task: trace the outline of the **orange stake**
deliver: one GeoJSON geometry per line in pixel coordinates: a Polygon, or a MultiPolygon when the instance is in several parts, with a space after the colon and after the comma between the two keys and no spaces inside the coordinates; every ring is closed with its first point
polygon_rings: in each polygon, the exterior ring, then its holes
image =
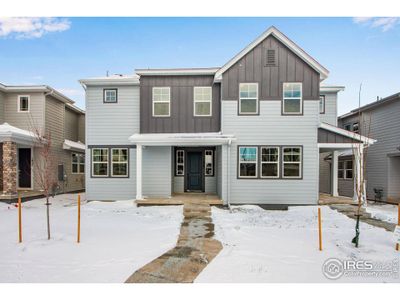
{"type": "Polygon", "coordinates": [[[80,213],[81,215],[80,210],[81,202],[80,198],[80,194],[78,194],[78,221],[77,236],[77,243],[80,243],[80,213]]]}
{"type": "Polygon", "coordinates": [[[19,197],[18,200],[18,218],[19,234],[19,243],[22,243],[22,204],[21,197],[19,197]]]}
{"type": "MultiPolygon", "coordinates": [[[[400,202],[398,205],[398,224],[400,227],[400,202]]],[[[397,243],[396,246],[396,251],[399,251],[399,243],[397,243]]]]}
{"type": "Polygon", "coordinates": [[[319,236],[319,250],[322,251],[322,228],[321,224],[322,226],[321,215],[321,208],[318,208],[318,220],[319,236]]]}

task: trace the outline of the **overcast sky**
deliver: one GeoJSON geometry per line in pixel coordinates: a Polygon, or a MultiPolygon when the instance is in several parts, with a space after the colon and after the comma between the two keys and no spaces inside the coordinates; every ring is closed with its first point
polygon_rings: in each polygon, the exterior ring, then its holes
{"type": "Polygon", "coordinates": [[[59,90],[76,101],[77,105],[84,109],[84,91],[77,81],[82,78],[104,76],[108,70],[112,74],[132,74],[135,68],[192,67],[207,67],[222,66],[270,26],[274,25],[295,42],[331,72],[326,84],[343,85],[347,89],[339,95],[339,114],[345,113],[358,105],[358,89],[362,81],[362,105],[374,101],[377,96],[384,97],[400,91],[400,22],[398,18],[50,18],[0,18],[0,82],[4,84],[47,84],[59,90]]]}

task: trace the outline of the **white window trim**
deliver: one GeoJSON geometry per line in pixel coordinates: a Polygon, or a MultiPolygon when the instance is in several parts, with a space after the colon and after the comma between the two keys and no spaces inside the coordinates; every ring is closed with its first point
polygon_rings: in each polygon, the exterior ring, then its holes
{"type": "Polygon", "coordinates": [[[241,115],[258,115],[259,113],[259,90],[258,83],[240,83],[239,86],[239,110],[238,114],[241,115]],[[241,87],[244,85],[256,85],[256,112],[241,112],[241,100],[244,99],[244,100],[249,99],[255,99],[252,97],[246,97],[242,98],[240,95],[240,93],[241,87]]]}
{"type": "Polygon", "coordinates": [[[117,103],[118,101],[118,96],[117,96],[118,94],[117,89],[111,88],[107,89],[104,89],[104,96],[103,94],[104,99],[104,103],[117,103]],[[107,101],[107,91],[113,91],[115,94],[115,101],[107,101]]]}
{"type": "Polygon", "coordinates": [[[325,95],[320,95],[319,106],[319,113],[321,114],[325,114],[326,110],[326,99],[325,95]],[[323,109],[321,112],[321,99],[323,99],[323,109]]]}
{"type": "Polygon", "coordinates": [[[212,116],[212,87],[206,86],[195,86],[193,89],[193,112],[195,117],[208,117],[212,116]],[[205,88],[210,89],[210,100],[196,100],[195,97],[196,93],[196,89],[203,89],[205,88]],[[196,103],[209,103],[210,107],[210,113],[207,115],[206,115],[200,114],[202,115],[196,114],[196,103]]]}
{"type": "Polygon", "coordinates": [[[280,147],[278,146],[261,146],[260,149],[260,177],[263,178],[280,178],[280,147]],[[278,160],[275,162],[263,162],[262,157],[262,150],[265,149],[271,149],[269,148],[274,148],[278,150],[278,160]],[[264,164],[277,164],[277,176],[263,176],[262,173],[262,165],[264,164]]]}
{"type": "Polygon", "coordinates": [[[83,164],[79,159],[79,156],[78,157],[78,162],[76,163],[73,162],[73,157],[75,153],[75,155],[81,155],[79,154],[84,155],[81,157],[85,158],[84,154],[74,152],[72,153],[71,154],[71,174],[84,174],[84,172],[80,172],[80,165],[84,164],[83,165],[85,166],[85,162],[83,160],[83,164]],[[76,164],[77,166],[77,172],[74,172],[73,169],[73,165],[76,164]]]}
{"type": "Polygon", "coordinates": [[[153,87],[152,90],[152,116],[157,118],[160,117],[160,118],[165,117],[170,117],[171,115],[171,91],[170,87],[153,87]],[[158,100],[156,102],[154,99],[154,90],[157,89],[168,89],[169,99],[168,101],[162,101],[158,100]],[[167,103],[169,104],[169,108],[168,110],[169,114],[167,115],[156,115],[155,112],[154,107],[155,109],[155,103],[167,103]]]}
{"type": "Polygon", "coordinates": [[[282,178],[297,179],[302,178],[302,168],[303,152],[302,147],[296,146],[285,146],[287,147],[282,147],[282,178]],[[284,159],[284,150],[288,148],[299,148],[300,150],[300,158],[299,162],[285,162],[284,159]],[[284,173],[285,168],[285,164],[299,164],[299,176],[285,176],[285,171],[284,173]]]}
{"type": "Polygon", "coordinates": [[[214,151],[209,149],[206,149],[204,152],[205,157],[204,158],[204,172],[205,176],[214,176],[214,151]],[[209,150],[211,153],[211,174],[206,174],[206,160],[205,158],[207,154],[206,154],[209,150]]]}
{"type": "Polygon", "coordinates": [[[282,103],[283,107],[282,110],[282,114],[285,115],[302,115],[303,113],[303,100],[302,83],[300,82],[284,82],[282,88],[282,98],[283,96],[282,103]],[[299,84],[300,86],[300,97],[286,97],[284,96],[285,88],[284,90],[285,84],[299,84]],[[300,111],[298,112],[285,112],[285,99],[291,100],[295,100],[299,99],[300,101],[300,111]]]}
{"type": "Polygon", "coordinates": [[[18,108],[18,112],[21,113],[29,113],[30,111],[30,103],[31,103],[30,99],[30,95],[18,95],[18,102],[17,104],[18,108]],[[22,97],[27,97],[28,99],[28,110],[26,111],[21,111],[20,102],[22,97]]]}
{"type": "Polygon", "coordinates": [[[343,171],[343,177],[339,177],[339,173],[338,175],[338,179],[349,180],[353,180],[354,174],[353,166],[354,162],[351,160],[342,160],[339,162],[343,162],[343,168],[339,168],[339,165],[338,168],[338,174],[339,172],[339,171],[343,171]],[[347,172],[345,172],[351,169],[353,176],[349,178],[347,176],[347,172]],[[347,168],[347,162],[350,161],[352,162],[352,168],[347,168]]]}
{"type": "Polygon", "coordinates": [[[109,148],[92,148],[91,153],[91,176],[94,177],[104,178],[109,177],[109,169],[110,161],[109,163],[110,157],[110,152],[109,148]],[[107,162],[94,162],[93,158],[93,154],[94,150],[107,150],[107,162]],[[95,175],[94,172],[94,164],[98,163],[96,164],[98,164],[102,163],[107,164],[107,174],[105,175],[95,175]]]}
{"type": "Polygon", "coordinates": [[[238,176],[240,178],[258,178],[258,166],[259,168],[258,159],[258,146],[240,146],[238,150],[238,165],[239,163],[238,176]],[[242,148],[255,148],[256,150],[256,158],[255,162],[243,161],[241,161],[240,149],[242,148]],[[255,176],[242,176],[240,170],[240,164],[242,163],[255,163],[255,176]]]}
{"type": "Polygon", "coordinates": [[[176,150],[175,159],[175,176],[184,176],[185,174],[185,151],[183,150],[176,150]],[[183,161],[182,163],[178,163],[178,153],[183,153],[183,161]],[[177,169],[178,165],[182,165],[183,167],[183,172],[182,174],[178,174],[177,172],[178,168],[177,169]]]}
{"type": "Polygon", "coordinates": [[[129,177],[129,149],[127,148],[110,148],[110,152],[109,154],[111,165],[111,177],[118,178],[125,178],[129,177]],[[127,161],[125,162],[114,162],[113,159],[113,150],[126,150],[127,152],[127,161]],[[115,164],[126,164],[126,175],[114,175],[113,169],[113,165],[115,164]]]}

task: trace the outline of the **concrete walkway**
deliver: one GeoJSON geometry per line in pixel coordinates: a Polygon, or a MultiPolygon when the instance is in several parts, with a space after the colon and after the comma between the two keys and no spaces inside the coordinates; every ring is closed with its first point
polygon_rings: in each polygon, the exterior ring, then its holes
{"type": "Polygon", "coordinates": [[[209,204],[199,201],[194,200],[192,201],[185,201],[183,211],[184,217],[176,247],[172,249],[138,270],[126,280],[126,283],[192,283],[195,279],[207,265],[222,249],[222,244],[213,238],[214,234],[214,225],[211,218],[211,208],[209,204]]]}

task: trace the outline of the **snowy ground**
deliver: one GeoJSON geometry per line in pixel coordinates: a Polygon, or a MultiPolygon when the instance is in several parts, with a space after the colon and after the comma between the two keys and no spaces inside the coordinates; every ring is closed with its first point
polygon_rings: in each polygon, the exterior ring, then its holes
{"type": "Polygon", "coordinates": [[[223,209],[213,208],[212,217],[216,226],[216,238],[222,242],[224,248],[216,258],[209,264],[196,280],[198,282],[342,282],[400,282],[400,278],[387,278],[381,277],[375,278],[349,277],[343,276],[335,281],[325,278],[322,272],[323,263],[329,258],[365,260],[369,260],[375,262],[398,262],[394,269],[398,271],[399,252],[394,251],[393,234],[382,229],[361,223],[360,247],[356,249],[350,242],[354,235],[355,221],[326,206],[322,206],[323,224],[323,252],[318,251],[317,210],[315,206],[292,207],[287,211],[266,211],[256,206],[235,207],[233,213],[223,209]]]}
{"type": "Polygon", "coordinates": [[[397,224],[398,220],[398,207],[397,205],[385,204],[381,204],[373,203],[369,202],[367,207],[366,209],[368,213],[370,213],[373,218],[391,223],[397,224]]]}
{"type": "Polygon", "coordinates": [[[182,218],[182,207],[177,206],[161,207],[135,207],[132,201],[106,202],[90,202],[82,206],[81,244],[76,243],[77,214],[76,195],[69,194],[57,196],[51,207],[52,241],[47,240],[44,200],[39,199],[23,203],[23,244],[17,244],[18,233],[17,224],[17,208],[0,202],[0,282],[124,282],[134,271],[175,246],[182,218]]]}

